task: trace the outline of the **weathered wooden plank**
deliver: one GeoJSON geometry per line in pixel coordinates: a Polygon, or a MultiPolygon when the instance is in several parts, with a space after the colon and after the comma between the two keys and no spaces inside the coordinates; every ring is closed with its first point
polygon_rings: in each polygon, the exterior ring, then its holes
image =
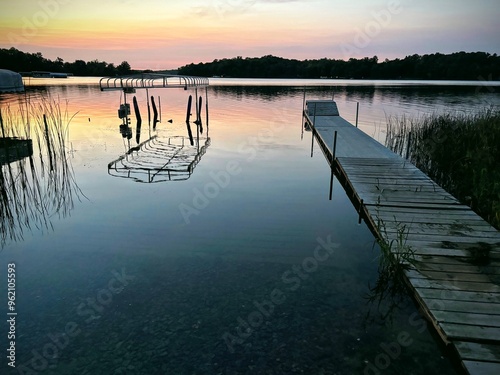
{"type": "Polygon", "coordinates": [[[496,232],[496,230],[479,219],[475,219],[469,220],[456,215],[448,215],[440,213],[436,213],[435,215],[426,214],[398,213],[396,214],[388,212],[374,212],[371,210],[367,210],[375,219],[379,219],[384,222],[408,223],[410,225],[414,224],[423,226],[437,226],[444,225],[461,230],[479,230],[483,231],[496,232]]]}
{"type": "Polygon", "coordinates": [[[498,340],[500,336],[500,327],[486,327],[471,325],[452,323],[443,323],[445,322],[439,324],[450,339],[454,340],[467,341],[475,340],[480,342],[485,341],[492,341],[494,342],[498,340]]]}
{"type": "MultiPolygon", "coordinates": [[[[494,345],[482,343],[469,342],[463,341],[454,341],[453,344],[462,358],[466,360],[477,361],[500,362],[500,345],[494,345]]],[[[500,372],[497,372],[498,375],[500,372]]]]}
{"type": "Polygon", "coordinates": [[[482,238],[500,238],[495,231],[483,230],[480,229],[476,230],[462,231],[458,230],[453,227],[445,227],[437,228],[439,227],[420,226],[410,223],[402,223],[400,222],[396,224],[382,220],[381,225],[383,228],[384,232],[397,234],[404,227],[407,232],[413,236],[441,236],[442,240],[448,237],[462,237],[477,238],[478,242],[482,238]]]}
{"type": "Polygon", "coordinates": [[[492,267],[480,267],[476,265],[468,264],[465,263],[461,264],[451,263],[449,257],[442,257],[448,261],[445,263],[431,263],[423,261],[417,261],[415,267],[420,271],[433,271],[450,272],[450,271],[463,273],[482,274],[489,275],[491,274],[496,275],[500,275],[500,267],[499,265],[492,267]]]}
{"type": "MultiPolygon", "coordinates": [[[[475,314],[481,314],[491,318],[500,319],[500,303],[483,302],[473,301],[456,301],[451,299],[445,300],[428,298],[424,298],[424,301],[428,304],[435,307],[434,312],[444,311],[445,312],[451,312],[475,314]]],[[[496,324],[490,324],[486,322],[478,325],[489,326],[496,326],[496,324]]],[[[476,324],[474,321],[463,324],[476,324]]]]}
{"type": "Polygon", "coordinates": [[[414,288],[427,288],[440,289],[459,290],[477,292],[483,292],[500,293],[500,288],[498,285],[475,282],[452,281],[438,280],[431,280],[419,278],[408,278],[414,288]]]}
{"type": "Polygon", "coordinates": [[[497,293],[493,292],[483,292],[467,291],[456,289],[440,289],[420,288],[416,288],[417,294],[423,299],[436,299],[444,301],[448,300],[459,301],[466,301],[488,303],[496,304],[498,306],[500,303],[500,292],[497,293]]]}
{"type": "MultiPolygon", "coordinates": [[[[481,232],[477,232],[467,235],[442,232],[440,233],[416,233],[412,231],[407,231],[407,228],[405,231],[405,236],[408,242],[427,242],[425,243],[436,242],[442,244],[443,241],[450,242],[459,242],[465,244],[470,244],[468,243],[476,244],[480,242],[492,244],[493,245],[500,244],[500,237],[495,233],[481,232]]],[[[388,234],[393,233],[396,237],[399,232],[396,226],[386,225],[384,233],[388,234]]]]}
{"type": "Polygon", "coordinates": [[[436,239],[423,237],[419,238],[413,238],[407,241],[409,245],[432,247],[452,247],[454,242],[458,244],[463,244],[469,247],[474,244],[478,244],[480,242],[492,245],[490,250],[499,250],[500,242],[498,236],[481,238],[481,239],[469,237],[455,237],[450,236],[442,238],[437,237],[436,239]]]}
{"type": "Polygon", "coordinates": [[[406,203],[402,202],[397,204],[385,203],[377,203],[375,199],[373,202],[367,203],[366,202],[363,204],[371,209],[387,207],[388,208],[410,209],[431,210],[442,210],[455,211],[456,213],[468,210],[465,206],[458,204],[435,204],[423,205],[420,203],[410,203],[412,202],[406,203]]]}
{"type": "Polygon", "coordinates": [[[451,216],[455,219],[472,220],[477,219],[475,220],[480,221],[486,224],[483,219],[472,211],[469,207],[465,206],[451,210],[445,210],[429,209],[421,207],[391,207],[382,205],[376,206],[370,207],[370,209],[375,213],[379,212],[384,213],[384,212],[388,213],[392,215],[397,213],[399,214],[416,215],[414,216],[422,215],[426,215],[430,217],[434,217],[437,215],[447,216],[451,216]]]}
{"type": "Polygon", "coordinates": [[[451,195],[444,192],[434,191],[430,189],[422,190],[418,188],[409,188],[408,185],[404,185],[406,189],[391,188],[391,189],[376,185],[370,186],[351,180],[352,186],[356,189],[357,195],[378,196],[385,198],[413,198],[417,197],[421,199],[425,198],[430,199],[458,202],[458,200],[451,195]]]}
{"type": "MultiPolygon", "coordinates": [[[[461,249],[446,249],[434,247],[416,247],[414,246],[412,250],[414,253],[414,255],[423,256],[446,256],[452,258],[457,258],[460,260],[464,260],[471,264],[474,264],[474,258],[469,250],[461,249]]],[[[500,258],[496,253],[490,255],[490,261],[498,262],[500,258]]]]}
{"type": "Polygon", "coordinates": [[[407,193],[401,194],[395,193],[392,195],[373,193],[369,193],[361,191],[356,191],[356,193],[364,202],[364,204],[387,206],[391,203],[397,206],[406,206],[406,203],[414,203],[419,205],[419,207],[430,205],[439,205],[454,206],[453,208],[461,205],[458,201],[453,198],[436,196],[429,195],[425,196],[417,193],[407,193]]]}
{"type": "Polygon", "coordinates": [[[496,275],[500,275],[500,272],[489,272],[490,269],[498,269],[500,266],[500,261],[496,260],[490,260],[489,264],[483,265],[479,265],[471,263],[471,261],[467,259],[463,259],[451,258],[447,256],[437,255],[418,255],[414,257],[418,269],[424,269],[427,267],[450,266],[454,266],[460,268],[460,266],[464,266],[477,267],[481,272],[486,273],[495,273],[496,275]]]}
{"type": "Polygon", "coordinates": [[[473,361],[463,360],[463,364],[467,372],[471,375],[498,375],[500,372],[500,364],[493,362],[473,361]]]}
{"type": "Polygon", "coordinates": [[[475,273],[453,272],[452,270],[434,271],[430,271],[422,269],[419,270],[411,269],[406,272],[408,277],[415,278],[420,278],[436,280],[461,281],[481,282],[486,283],[492,283],[492,281],[488,275],[483,274],[479,273],[475,273]]]}
{"type": "Polygon", "coordinates": [[[431,312],[435,320],[439,323],[448,323],[470,325],[474,325],[482,327],[487,327],[500,328],[500,315],[494,315],[486,313],[482,314],[471,313],[450,311],[445,311],[433,309],[431,312]]]}

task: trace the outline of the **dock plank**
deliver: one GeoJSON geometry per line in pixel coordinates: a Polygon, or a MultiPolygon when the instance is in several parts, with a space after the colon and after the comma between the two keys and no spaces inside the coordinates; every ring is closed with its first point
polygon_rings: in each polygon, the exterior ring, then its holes
{"type": "Polygon", "coordinates": [[[500,362],[500,345],[495,345],[483,344],[472,342],[468,342],[458,341],[454,343],[455,347],[464,359],[472,361],[495,362],[500,362]]]}
{"type": "Polygon", "coordinates": [[[499,367],[500,366],[498,363],[490,362],[476,361],[472,361],[464,360],[463,363],[466,370],[469,374],[474,375],[498,375],[499,367]]]}

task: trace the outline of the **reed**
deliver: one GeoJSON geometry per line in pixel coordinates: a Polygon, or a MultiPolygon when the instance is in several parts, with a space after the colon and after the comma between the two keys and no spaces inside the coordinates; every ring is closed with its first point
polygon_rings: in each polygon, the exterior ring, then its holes
{"type": "Polygon", "coordinates": [[[21,240],[26,230],[38,229],[43,231],[52,228],[51,218],[55,215],[66,216],[73,207],[73,200],[84,196],[76,183],[66,144],[69,138],[69,125],[74,115],[70,117],[66,109],[62,109],[60,103],[48,98],[43,98],[35,102],[26,101],[17,108],[8,107],[0,109],[0,124],[2,137],[12,137],[32,140],[34,154],[0,165],[0,248],[4,246],[8,240],[12,241],[21,240]]]}
{"type": "Polygon", "coordinates": [[[434,114],[417,117],[400,116],[387,118],[387,129],[386,146],[400,155],[407,158],[425,173],[464,204],[469,205],[473,210],[496,228],[500,230],[500,109],[487,108],[475,113],[434,114]]]}
{"type": "Polygon", "coordinates": [[[410,225],[399,222],[394,217],[394,223],[385,223],[383,220],[379,219],[377,223],[377,230],[379,234],[377,241],[380,248],[378,271],[378,276],[375,285],[370,286],[370,291],[366,297],[369,303],[377,302],[377,309],[382,319],[388,318],[395,309],[405,304],[409,290],[406,280],[405,271],[411,268],[415,263],[415,252],[413,248],[407,244],[407,240],[410,229],[410,225]],[[395,237],[387,235],[387,224],[396,229],[396,233],[395,237]]]}

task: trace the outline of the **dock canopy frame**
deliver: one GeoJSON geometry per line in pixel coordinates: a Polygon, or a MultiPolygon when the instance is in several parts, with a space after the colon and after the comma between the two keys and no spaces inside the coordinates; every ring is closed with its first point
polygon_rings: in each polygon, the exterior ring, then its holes
{"type": "Polygon", "coordinates": [[[99,83],[101,91],[113,91],[117,90],[132,91],[136,89],[165,88],[182,88],[186,89],[191,88],[196,88],[209,86],[209,82],[208,78],[204,77],[177,75],[152,73],[144,73],[140,74],[118,77],[105,77],[101,78],[99,83]]]}

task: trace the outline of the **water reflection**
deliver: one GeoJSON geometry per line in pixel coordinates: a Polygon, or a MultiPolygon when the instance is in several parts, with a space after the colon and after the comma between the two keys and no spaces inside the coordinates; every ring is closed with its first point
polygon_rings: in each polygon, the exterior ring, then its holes
{"type": "Polygon", "coordinates": [[[55,215],[65,217],[73,207],[73,200],[75,196],[79,198],[84,196],[77,186],[67,152],[67,125],[70,120],[67,113],[62,111],[58,103],[46,99],[35,105],[25,102],[16,111],[9,106],[0,113],[0,123],[2,134],[0,141],[0,248],[10,241],[22,240],[26,230],[38,229],[42,231],[52,228],[51,218],[55,215]]]}
{"type": "MultiPolygon", "coordinates": [[[[126,104],[121,105],[119,111],[119,117],[123,119],[123,123],[119,127],[119,131],[126,144],[126,150],[123,155],[108,164],[108,173],[113,176],[132,179],[137,182],[151,183],[157,182],[187,180],[191,175],[212,142],[209,136],[208,119],[208,100],[206,107],[206,128],[204,133],[202,114],[202,96],[198,98],[195,103],[196,119],[193,124],[196,128],[196,135],[193,136],[190,120],[191,116],[192,96],[190,95],[188,101],[186,120],[187,135],[182,135],[179,129],[171,129],[168,136],[156,134],[151,135],[151,123],[149,123],[149,138],[140,144],[142,121],[136,96],[133,97],[134,112],[136,117],[136,138],[137,146],[130,146],[133,133],[128,116],[130,111],[126,104]]],[[[156,124],[162,121],[158,119],[158,112],[153,95],[151,98],[154,115],[152,132],[156,131],[156,124]]],[[[172,124],[172,119],[167,121],[172,124]]]]}

